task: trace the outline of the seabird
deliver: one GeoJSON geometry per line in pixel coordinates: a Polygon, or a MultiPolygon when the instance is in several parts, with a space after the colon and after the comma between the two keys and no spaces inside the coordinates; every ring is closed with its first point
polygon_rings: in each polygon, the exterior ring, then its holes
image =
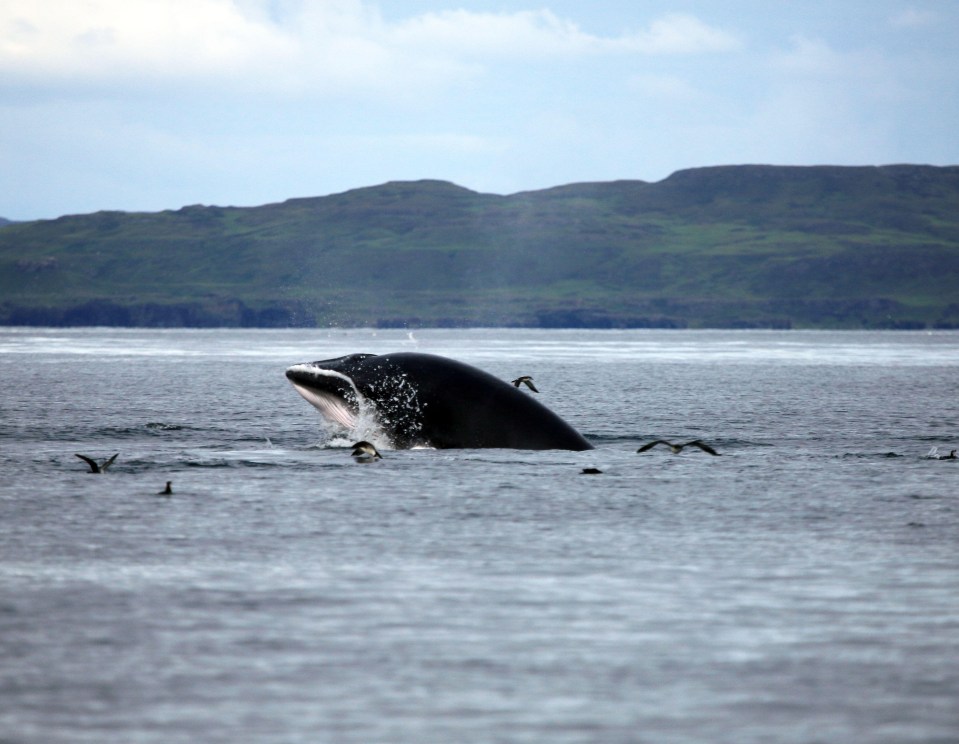
{"type": "Polygon", "coordinates": [[[172,495],[173,491],[172,490],[172,481],[167,481],[164,490],[160,491],[157,495],[172,495]]]}
{"type": "Polygon", "coordinates": [[[372,462],[383,458],[374,445],[367,441],[359,441],[353,445],[352,455],[356,461],[365,463],[372,462]]]}
{"type": "Polygon", "coordinates": [[[957,450],[951,450],[949,455],[941,456],[937,459],[944,460],[959,459],[957,456],[957,450]]]}
{"type": "Polygon", "coordinates": [[[111,466],[117,457],[118,453],[101,463],[97,463],[94,459],[75,452],[75,456],[85,461],[89,465],[91,473],[103,473],[111,466]]]}
{"type": "Polygon", "coordinates": [[[525,384],[530,390],[536,393],[539,392],[533,383],[532,377],[528,375],[523,375],[511,381],[513,385],[518,388],[521,384],[525,384]]]}
{"type": "Polygon", "coordinates": [[[582,468],[582,474],[602,474],[602,470],[592,467],[582,468]]]}
{"type": "Polygon", "coordinates": [[[674,454],[681,452],[685,447],[692,446],[697,447],[710,455],[719,456],[719,453],[709,446],[699,440],[695,440],[681,444],[674,444],[664,440],[655,440],[639,448],[636,453],[641,453],[650,449],[659,444],[667,445],[674,454]]]}

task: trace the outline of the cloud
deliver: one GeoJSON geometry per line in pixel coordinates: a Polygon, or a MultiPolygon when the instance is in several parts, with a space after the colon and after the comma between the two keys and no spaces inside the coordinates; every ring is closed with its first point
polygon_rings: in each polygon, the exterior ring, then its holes
{"type": "Polygon", "coordinates": [[[416,48],[434,53],[440,52],[455,56],[466,55],[498,58],[507,57],[511,58],[576,53],[595,47],[599,39],[584,33],[573,23],[560,19],[548,10],[515,12],[510,14],[476,13],[463,10],[453,10],[436,13],[429,13],[401,22],[388,31],[388,41],[409,49],[416,48]]]}
{"type": "MultiPolygon", "coordinates": [[[[822,40],[795,36],[788,47],[771,56],[764,69],[768,78],[762,95],[750,113],[750,119],[741,126],[743,152],[767,153],[763,160],[787,163],[829,162],[839,164],[875,162],[876,154],[895,151],[897,116],[910,92],[900,66],[876,50],[839,51],[822,40]]],[[[751,155],[750,160],[763,156],[751,155]]]]}
{"type": "Polygon", "coordinates": [[[696,54],[731,50],[738,47],[739,41],[730,34],[710,27],[692,16],[679,14],[668,15],[652,22],[649,28],[615,37],[601,37],[584,32],[578,25],[558,17],[548,10],[521,11],[508,14],[474,13],[463,10],[455,10],[423,15],[400,24],[390,33],[393,39],[405,45],[414,45],[419,48],[453,50],[457,53],[479,54],[492,56],[521,57],[591,53],[629,52],[660,55],[671,54],[696,54]]]}
{"type": "Polygon", "coordinates": [[[96,0],[79,4],[70,0],[7,0],[0,10],[0,70],[6,75],[30,79],[96,80],[149,74],[180,78],[198,74],[221,74],[245,68],[264,57],[275,58],[290,52],[289,41],[274,28],[244,16],[235,6],[224,0],[130,0],[96,0]]]}
{"type": "Polygon", "coordinates": [[[282,94],[322,93],[374,89],[381,92],[443,84],[473,76],[501,60],[564,58],[587,54],[689,55],[733,50],[740,44],[736,38],[689,15],[666,15],[651,22],[646,28],[616,36],[594,35],[547,10],[484,13],[459,10],[427,13],[390,23],[373,6],[359,0],[332,0],[304,3],[263,0],[71,0],[6,0],[0,7],[0,79],[12,84],[56,87],[63,84],[108,87],[113,84],[237,88],[282,94]]]}
{"type": "Polygon", "coordinates": [[[890,23],[893,27],[900,28],[920,28],[930,26],[937,22],[938,16],[934,11],[922,10],[910,7],[894,16],[890,19],[890,23]]]}
{"type": "Polygon", "coordinates": [[[633,36],[629,45],[646,54],[693,54],[731,51],[739,48],[740,42],[735,36],[727,32],[709,26],[693,16],[684,14],[669,14],[653,22],[648,30],[637,33],[633,36]]]}
{"type": "Polygon", "coordinates": [[[835,96],[853,103],[863,103],[869,100],[882,101],[899,101],[906,92],[901,81],[902,71],[895,66],[889,58],[874,50],[838,51],[822,40],[794,36],[791,47],[776,54],[770,59],[770,69],[777,78],[777,87],[788,89],[802,89],[810,95],[817,95],[824,98],[835,96]]]}
{"type": "Polygon", "coordinates": [[[792,36],[790,48],[776,53],[771,60],[774,69],[793,75],[802,76],[813,76],[831,75],[844,66],[841,56],[822,40],[798,36],[792,36]]]}

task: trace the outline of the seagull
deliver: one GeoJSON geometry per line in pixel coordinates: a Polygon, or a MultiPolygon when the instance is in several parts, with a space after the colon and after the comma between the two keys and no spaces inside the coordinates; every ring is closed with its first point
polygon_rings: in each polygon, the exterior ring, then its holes
{"type": "Polygon", "coordinates": [[[167,481],[164,489],[156,494],[159,495],[172,495],[173,492],[172,487],[172,481],[167,481]]]}
{"type": "Polygon", "coordinates": [[[94,459],[75,452],[75,456],[85,461],[89,465],[91,473],[103,473],[111,466],[118,456],[118,453],[101,463],[97,463],[94,459]]]}
{"type": "Polygon", "coordinates": [[[709,446],[699,440],[695,440],[681,444],[674,444],[664,440],[655,440],[639,448],[636,453],[641,453],[650,449],[659,444],[667,445],[675,455],[680,452],[686,447],[691,446],[697,447],[710,455],[719,456],[719,453],[709,446]]]}
{"type": "Polygon", "coordinates": [[[539,393],[539,392],[533,383],[532,376],[524,375],[512,380],[512,384],[516,387],[519,388],[521,384],[525,384],[532,392],[539,393]]]}
{"type": "Polygon", "coordinates": [[[378,459],[383,458],[374,445],[366,441],[360,441],[352,445],[353,448],[352,455],[357,462],[368,463],[373,462],[378,459]]]}

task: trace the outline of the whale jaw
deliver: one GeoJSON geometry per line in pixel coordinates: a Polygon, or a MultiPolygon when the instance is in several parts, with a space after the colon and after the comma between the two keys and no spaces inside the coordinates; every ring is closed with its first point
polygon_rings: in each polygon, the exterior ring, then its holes
{"type": "Polygon", "coordinates": [[[293,387],[303,398],[318,410],[326,418],[351,430],[355,428],[357,423],[357,416],[344,399],[335,394],[301,385],[294,382],[293,387]]]}
{"type": "Polygon", "coordinates": [[[359,416],[359,402],[361,398],[351,379],[341,373],[311,364],[299,364],[286,369],[286,375],[297,392],[327,419],[351,430],[356,428],[359,416]]]}

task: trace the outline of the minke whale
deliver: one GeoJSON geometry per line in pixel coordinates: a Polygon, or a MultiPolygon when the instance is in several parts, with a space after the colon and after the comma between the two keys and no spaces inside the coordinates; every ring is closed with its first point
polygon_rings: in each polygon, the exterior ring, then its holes
{"type": "Polygon", "coordinates": [[[588,450],[594,447],[569,424],[531,396],[522,392],[511,384],[475,367],[441,356],[410,352],[399,352],[380,355],[362,353],[292,366],[285,373],[297,392],[329,420],[352,430],[362,412],[370,411],[394,447],[401,449],[416,447],[451,448],[487,448],[588,450]]]}

